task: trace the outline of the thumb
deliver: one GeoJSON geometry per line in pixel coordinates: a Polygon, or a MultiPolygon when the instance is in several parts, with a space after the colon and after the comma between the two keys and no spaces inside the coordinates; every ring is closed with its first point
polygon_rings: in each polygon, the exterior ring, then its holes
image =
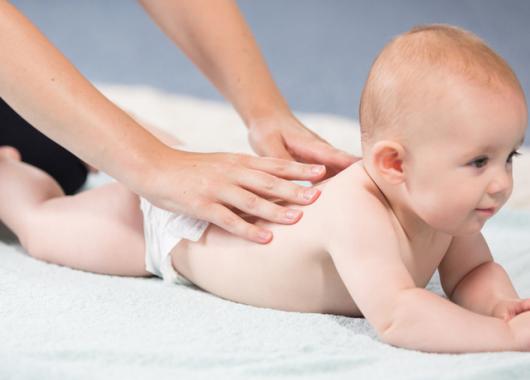
{"type": "Polygon", "coordinates": [[[277,137],[267,139],[264,143],[260,148],[260,155],[262,155],[276,158],[289,160],[294,161],[296,160],[293,157],[288,151],[281,136],[275,136],[277,137]]]}

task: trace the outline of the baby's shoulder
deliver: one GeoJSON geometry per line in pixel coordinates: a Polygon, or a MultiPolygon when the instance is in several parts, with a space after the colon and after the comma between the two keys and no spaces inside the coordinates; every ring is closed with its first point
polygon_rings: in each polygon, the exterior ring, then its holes
{"type": "Polygon", "coordinates": [[[395,229],[391,211],[383,195],[364,170],[361,165],[354,164],[320,186],[321,192],[320,198],[315,203],[320,220],[327,221],[328,230],[325,235],[329,238],[340,235],[358,239],[377,233],[388,235],[393,234],[395,229]],[[371,229],[377,231],[367,231],[371,229]]]}
{"type": "Polygon", "coordinates": [[[319,201],[323,210],[332,213],[340,212],[343,217],[349,211],[358,211],[353,214],[362,213],[362,217],[366,217],[365,213],[373,212],[377,215],[387,214],[388,206],[384,196],[363,168],[362,163],[359,161],[335,176],[317,185],[321,191],[321,195],[319,201]]]}

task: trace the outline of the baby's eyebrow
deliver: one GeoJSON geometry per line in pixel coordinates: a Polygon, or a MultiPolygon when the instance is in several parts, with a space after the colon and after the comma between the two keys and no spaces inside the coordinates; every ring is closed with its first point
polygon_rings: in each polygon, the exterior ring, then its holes
{"type": "MultiPolygon", "coordinates": [[[[480,146],[473,149],[467,152],[467,153],[463,156],[468,158],[490,153],[495,152],[498,148],[497,146],[491,145],[487,145],[485,146],[480,146]]],[[[515,149],[519,148],[523,145],[525,140],[525,136],[523,136],[523,137],[516,145],[515,149]]]]}
{"type": "Polygon", "coordinates": [[[522,146],[524,145],[525,137],[524,135],[523,137],[516,145],[514,149],[514,150],[518,149],[522,146]]]}
{"type": "Polygon", "coordinates": [[[481,145],[483,146],[478,146],[474,148],[467,151],[466,156],[472,157],[484,154],[490,153],[494,151],[495,151],[496,147],[492,145],[485,145],[487,146],[481,145]]]}

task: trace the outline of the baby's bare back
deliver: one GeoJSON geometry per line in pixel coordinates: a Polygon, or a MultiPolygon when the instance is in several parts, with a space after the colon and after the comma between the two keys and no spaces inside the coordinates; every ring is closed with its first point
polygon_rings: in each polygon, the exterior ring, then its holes
{"type": "MultiPolygon", "coordinates": [[[[302,219],[294,225],[282,225],[259,222],[271,229],[274,235],[273,241],[266,245],[261,245],[238,238],[213,225],[209,227],[201,239],[197,242],[182,241],[172,251],[173,264],[179,273],[201,288],[216,295],[240,303],[291,311],[329,313],[356,316],[361,315],[347,290],[336,269],[331,256],[325,249],[331,227],[348,219],[340,212],[352,208],[348,203],[356,201],[350,190],[351,186],[363,185],[355,181],[363,181],[361,165],[354,165],[345,171],[318,186],[322,191],[320,198],[312,205],[300,207],[304,212],[302,219]]],[[[413,276],[420,282],[427,282],[435,268],[435,264],[423,265],[416,263],[409,263],[411,268],[422,271],[413,276]]],[[[370,215],[357,215],[356,217],[366,218],[370,215]]],[[[376,289],[367,289],[369,293],[376,289]]]]}

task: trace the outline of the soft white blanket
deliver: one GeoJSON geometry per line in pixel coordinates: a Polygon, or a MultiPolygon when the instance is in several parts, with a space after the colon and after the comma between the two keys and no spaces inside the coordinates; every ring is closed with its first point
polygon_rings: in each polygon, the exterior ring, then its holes
{"type": "MultiPolygon", "coordinates": [[[[497,353],[454,355],[428,354],[390,347],[378,341],[373,330],[365,320],[328,315],[293,313],[251,307],[222,300],[191,287],[166,285],[158,279],[123,278],[86,273],[43,263],[28,257],[4,229],[0,230],[0,379],[195,379],[299,378],[308,379],[383,379],[485,379],[530,378],[530,355],[525,353],[497,353]]],[[[173,132],[188,144],[187,150],[221,150],[249,152],[243,126],[233,111],[226,105],[165,94],[146,88],[100,86],[108,96],[143,120],[173,132]]],[[[530,296],[530,212],[529,176],[530,157],[524,155],[515,164],[516,190],[508,210],[503,211],[486,225],[485,234],[497,260],[505,266],[520,294],[530,296]]],[[[351,152],[359,152],[357,124],[350,120],[324,115],[299,115],[305,123],[336,145],[351,152]]],[[[89,188],[108,181],[108,177],[101,175],[91,177],[89,188]]],[[[430,289],[441,294],[436,276],[429,285],[430,289]]]]}

